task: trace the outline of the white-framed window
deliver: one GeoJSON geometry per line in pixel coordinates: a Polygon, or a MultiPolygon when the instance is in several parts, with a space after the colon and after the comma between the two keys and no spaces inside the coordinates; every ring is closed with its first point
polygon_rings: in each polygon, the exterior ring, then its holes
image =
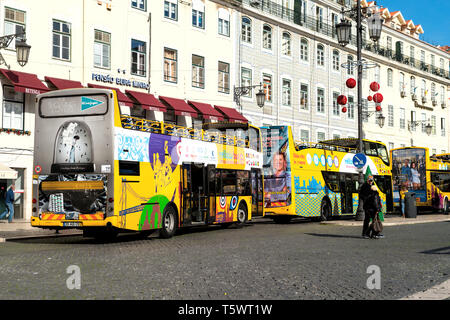
{"type": "Polygon", "coordinates": [[[355,108],[354,97],[352,96],[348,96],[348,106],[347,111],[348,115],[348,119],[354,119],[355,117],[355,108]]]}
{"type": "Polygon", "coordinates": [[[248,43],[252,43],[252,20],[249,18],[245,16],[243,17],[242,18],[242,22],[241,31],[242,41],[248,43]]]}
{"type": "Polygon", "coordinates": [[[24,110],[25,106],[24,93],[15,91],[14,87],[5,85],[3,88],[3,102],[2,123],[2,127],[6,129],[11,129],[24,130],[24,110]]]}
{"type": "Polygon", "coordinates": [[[164,48],[164,81],[177,83],[177,50],[168,48],[164,48]]]}
{"type": "Polygon", "coordinates": [[[416,126],[414,124],[416,121],[416,113],[415,111],[411,111],[411,115],[410,122],[411,123],[410,130],[412,131],[416,131],[416,126]]]}
{"type": "Polygon", "coordinates": [[[321,131],[317,131],[317,142],[318,142],[326,140],[326,136],[325,132],[321,131]]]}
{"type": "Polygon", "coordinates": [[[204,88],[205,86],[205,66],[204,57],[196,55],[192,55],[192,87],[200,88],[204,88]]]}
{"type": "Polygon", "coordinates": [[[431,117],[432,133],[434,135],[436,135],[436,116],[432,115],[431,117]]]}
{"type": "Polygon", "coordinates": [[[272,50],[272,29],[269,25],[265,24],[263,26],[263,39],[262,44],[264,49],[271,50],[272,50]]]}
{"type": "Polygon", "coordinates": [[[308,84],[304,83],[301,83],[300,86],[300,109],[303,110],[307,110],[309,109],[308,106],[309,101],[308,96],[309,96],[308,91],[309,93],[309,88],[308,84]]]}
{"type": "Polygon", "coordinates": [[[205,7],[204,3],[200,0],[193,0],[192,3],[192,26],[203,29],[205,28],[205,7]]]}
{"type": "Polygon", "coordinates": [[[403,72],[400,72],[399,75],[399,88],[401,92],[405,91],[406,93],[405,86],[405,76],[403,72]]]}
{"type": "Polygon", "coordinates": [[[434,82],[432,83],[431,84],[431,98],[433,101],[436,100],[436,86],[434,82]]]}
{"type": "Polygon", "coordinates": [[[324,66],[325,62],[325,54],[324,45],[320,44],[318,44],[317,47],[317,65],[320,66],[324,66]]]}
{"type": "Polygon", "coordinates": [[[422,80],[421,92],[421,96],[424,97],[426,96],[426,81],[424,80],[422,80]]]}
{"type": "Polygon", "coordinates": [[[333,66],[332,65],[333,70],[338,71],[340,70],[340,55],[338,50],[333,50],[333,58],[332,62],[333,66]]]}
{"type": "Polygon", "coordinates": [[[265,101],[269,103],[272,103],[272,75],[264,73],[263,72],[263,77],[262,81],[265,95],[265,101]]]}
{"type": "Polygon", "coordinates": [[[390,88],[391,87],[393,86],[393,70],[389,68],[388,67],[387,74],[387,84],[390,88]]]}
{"type": "Polygon", "coordinates": [[[145,0],[131,0],[131,7],[141,10],[146,11],[147,1],[145,0]]]}
{"type": "Polygon", "coordinates": [[[353,64],[353,57],[352,55],[348,55],[347,58],[347,65],[348,63],[347,70],[347,74],[350,75],[354,75],[353,64]]]}
{"type": "Polygon", "coordinates": [[[111,34],[100,30],[94,30],[94,66],[102,68],[110,69],[111,57],[111,34]]]}
{"type": "Polygon", "coordinates": [[[52,57],[58,59],[70,61],[71,50],[71,25],[70,23],[57,20],[54,19],[52,25],[52,34],[53,38],[52,53],[52,57]]]}
{"type": "Polygon", "coordinates": [[[304,38],[302,38],[300,44],[300,60],[304,61],[308,61],[309,59],[309,49],[308,40],[304,38]]]}
{"type": "Polygon", "coordinates": [[[413,94],[415,93],[416,86],[415,82],[415,78],[416,77],[412,76],[410,78],[410,93],[413,94]]]}
{"type": "Polygon", "coordinates": [[[146,42],[145,42],[138,40],[132,39],[131,42],[131,74],[141,76],[146,76],[146,42]]]}
{"type": "Polygon", "coordinates": [[[220,8],[218,14],[218,33],[221,35],[229,37],[230,35],[230,15],[227,9],[220,8]]]}
{"type": "Polygon", "coordinates": [[[339,116],[340,114],[340,106],[337,101],[338,95],[339,97],[339,92],[333,92],[333,116],[339,116]]]}
{"type": "Polygon", "coordinates": [[[394,150],[394,143],[393,142],[389,142],[388,144],[389,150],[388,151],[392,150],[393,148],[394,150]]]}
{"type": "Polygon", "coordinates": [[[444,137],[446,136],[446,129],[445,122],[445,118],[441,118],[441,136],[444,137]]]}
{"type": "MultiPolygon", "coordinates": [[[[245,87],[253,85],[252,84],[252,70],[247,68],[242,67],[241,70],[241,86],[245,87]]],[[[248,90],[248,93],[243,95],[245,97],[252,97],[252,90],[248,90]]]]}
{"type": "Polygon", "coordinates": [[[292,80],[283,78],[282,81],[282,105],[285,106],[291,106],[291,81],[292,80]]]}
{"type": "Polygon", "coordinates": [[[303,142],[309,142],[310,138],[309,140],[309,130],[305,129],[301,129],[300,132],[300,140],[303,142]]]}
{"type": "Polygon", "coordinates": [[[317,88],[317,113],[325,113],[325,89],[323,88],[317,88]]]}
{"type": "Polygon", "coordinates": [[[219,61],[218,64],[218,91],[223,93],[227,93],[227,95],[230,91],[230,64],[228,63],[219,61]]]}
{"type": "Polygon", "coordinates": [[[393,127],[394,125],[394,109],[393,105],[388,105],[388,123],[387,123],[389,127],[393,127]]]}
{"type": "Polygon", "coordinates": [[[405,108],[400,108],[399,111],[400,112],[399,123],[401,129],[405,129],[405,108]]]}
{"type": "Polygon", "coordinates": [[[322,7],[316,6],[316,25],[317,31],[321,31],[323,28],[323,9],[322,7]]]}
{"type": "MultiPolygon", "coordinates": [[[[369,118],[368,101],[367,99],[362,99],[361,104],[362,102],[362,121],[366,123],[367,123],[369,118]]],[[[376,116],[375,119],[376,121],[376,116]]]]}
{"type": "Polygon", "coordinates": [[[422,113],[421,116],[422,124],[421,122],[422,133],[426,133],[426,113],[422,113]]]}
{"type": "Polygon", "coordinates": [[[441,86],[440,91],[440,98],[441,104],[445,104],[445,87],[443,86],[441,86]]]}
{"type": "Polygon", "coordinates": [[[291,37],[290,33],[286,32],[283,32],[282,37],[282,54],[286,56],[291,56],[291,37]]]}
{"type": "Polygon", "coordinates": [[[380,66],[378,65],[373,69],[375,69],[375,73],[374,77],[376,82],[380,83],[380,66]]]}
{"type": "Polygon", "coordinates": [[[168,19],[174,20],[178,20],[178,1],[176,0],[165,0],[164,3],[164,17],[168,19]]]}
{"type": "MultiPolygon", "coordinates": [[[[24,11],[19,10],[7,7],[5,7],[4,26],[4,35],[16,34],[25,31],[25,21],[26,15],[24,11]]],[[[8,49],[15,50],[15,46],[17,41],[23,40],[23,36],[19,36],[13,41],[9,44],[8,49]]]]}

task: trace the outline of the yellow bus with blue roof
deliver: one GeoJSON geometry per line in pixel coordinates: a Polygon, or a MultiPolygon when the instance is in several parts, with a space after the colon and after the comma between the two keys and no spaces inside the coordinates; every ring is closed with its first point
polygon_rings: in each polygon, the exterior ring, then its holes
{"type": "MultiPolygon", "coordinates": [[[[263,144],[264,200],[264,214],[276,222],[287,222],[296,217],[310,218],[316,220],[326,220],[336,216],[355,215],[358,207],[358,192],[360,188],[358,180],[359,172],[353,163],[353,158],[356,153],[358,140],[353,138],[328,140],[316,143],[296,142],[293,138],[291,126],[270,126],[261,128],[263,144]]],[[[391,173],[389,157],[384,143],[363,139],[364,153],[367,157],[367,162],[363,169],[363,173],[369,172],[373,175],[382,200],[382,210],[384,214],[393,210],[391,173]]]]}

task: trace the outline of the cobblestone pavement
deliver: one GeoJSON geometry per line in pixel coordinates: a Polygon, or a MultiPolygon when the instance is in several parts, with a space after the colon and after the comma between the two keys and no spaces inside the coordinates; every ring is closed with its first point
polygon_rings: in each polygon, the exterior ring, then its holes
{"type": "Polygon", "coordinates": [[[231,299],[398,299],[432,287],[450,278],[450,222],[385,227],[386,239],[370,240],[360,238],[361,228],[330,225],[299,221],[281,226],[265,220],[240,228],[227,228],[213,227],[184,230],[174,238],[163,240],[153,236],[143,239],[134,234],[122,234],[113,243],[100,243],[81,236],[13,241],[0,244],[0,299],[231,299]],[[379,266],[381,273],[381,289],[369,290],[366,284],[372,273],[367,273],[367,268],[372,265],[379,266]],[[72,265],[79,266],[81,274],[81,288],[69,290],[66,283],[71,274],[67,273],[67,268],[72,265]]]}

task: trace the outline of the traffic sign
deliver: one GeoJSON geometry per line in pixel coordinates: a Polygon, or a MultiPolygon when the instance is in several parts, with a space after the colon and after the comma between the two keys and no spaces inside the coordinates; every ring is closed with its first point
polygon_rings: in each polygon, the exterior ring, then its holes
{"type": "Polygon", "coordinates": [[[353,163],[355,167],[359,169],[363,168],[366,164],[367,162],[367,158],[364,154],[360,153],[358,153],[354,155],[353,159],[353,163]]]}

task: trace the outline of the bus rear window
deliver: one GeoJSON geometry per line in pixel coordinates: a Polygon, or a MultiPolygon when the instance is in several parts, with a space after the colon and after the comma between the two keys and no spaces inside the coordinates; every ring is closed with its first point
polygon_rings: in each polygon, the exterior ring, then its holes
{"type": "Polygon", "coordinates": [[[45,118],[72,117],[102,115],[106,114],[108,111],[108,98],[106,94],[98,94],[92,95],[86,94],[88,95],[79,95],[47,97],[43,97],[39,102],[39,113],[40,117],[45,118]]]}

